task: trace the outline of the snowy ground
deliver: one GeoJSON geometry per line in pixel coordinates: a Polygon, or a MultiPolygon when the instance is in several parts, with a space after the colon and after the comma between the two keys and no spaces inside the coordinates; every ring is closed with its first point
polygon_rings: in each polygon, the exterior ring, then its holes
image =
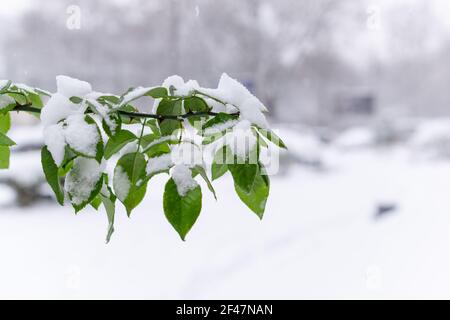
{"type": "Polygon", "coordinates": [[[218,204],[204,188],[204,209],[186,242],[182,242],[165,220],[162,210],[162,191],[166,178],[162,175],[149,184],[147,200],[127,219],[123,209],[119,210],[115,233],[109,246],[104,244],[106,217],[102,212],[88,211],[75,216],[70,208],[43,206],[28,210],[2,208],[0,212],[0,250],[2,257],[0,268],[0,298],[184,298],[188,299],[241,298],[450,298],[450,162],[417,159],[406,146],[386,149],[362,148],[349,151],[326,149],[321,156],[330,164],[324,172],[295,166],[286,175],[273,177],[266,216],[262,222],[243,205],[234,194],[230,177],[217,183],[218,204]],[[374,218],[378,204],[394,204],[397,209],[384,217],[374,218]]]}

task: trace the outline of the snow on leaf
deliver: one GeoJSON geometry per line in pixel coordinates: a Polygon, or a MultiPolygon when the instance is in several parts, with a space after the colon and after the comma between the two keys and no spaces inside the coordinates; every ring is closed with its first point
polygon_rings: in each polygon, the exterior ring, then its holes
{"type": "Polygon", "coordinates": [[[100,141],[100,137],[97,126],[94,124],[89,124],[87,123],[83,114],[78,115],[74,115],[70,116],[65,120],[64,125],[64,135],[67,143],[74,151],[82,154],[89,157],[95,157],[97,153],[97,145],[100,141]]]}
{"type": "Polygon", "coordinates": [[[72,203],[78,211],[92,200],[101,189],[101,179],[104,166],[98,163],[95,159],[91,159],[82,157],[79,157],[74,160],[73,166],[66,178],[64,187],[66,192],[67,192],[72,203]]]}
{"type": "Polygon", "coordinates": [[[146,170],[147,175],[151,176],[157,173],[162,172],[169,169],[173,164],[172,159],[172,155],[169,153],[150,158],[147,163],[146,170]]]}
{"type": "Polygon", "coordinates": [[[5,109],[10,106],[14,104],[15,104],[15,100],[9,96],[5,94],[4,94],[0,96],[0,112],[3,109],[5,109]]]}
{"type": "Polygon", "coordinates": [[[188,166],[181,164],[176,164],[171,170],[171,176],[176,185],[178,193],[182,197],[186,195],[189,191],[195,189],[199,184],[192,178],[192,173],[188,166]]]}
{"type": "Polygon", "coordinates": [[[45,127],[55,124],[71,115],[83,113],[84,111],[83,107],[79,105],[72,103],[69,98],[59,93],[52,95],[52,96],[43,108],[40,117],[42,122],[45,127]]]}
{"type": "Polygon", "coordinates": [[[231,151],[240,158],[245,159],[253,149],[256,145],[257,139],[251,129],[251,124],[247,120],[243,120],[234,126],[233,131],[227,134],[224,139],[224,144],[230,147],[231,151]]]}
{"type": "Polygon", "coordinates": [[[44,141],[55,162],[57,166],[61,165],[64,158],[65,148],[66,143],[65,142],[64,134],[64,130],[61,123],[51,125],[45,128],[44,129],[44,141]]]}
{"type": "Polygon", "coordinates": [[[130,179],[129,179],[127,174],[121,166],[117,166],[114,173],[114,181],[113,179],[114,190],[119,200],[123,202],[127,197],[128,196],[131,185],[130,179]]]}

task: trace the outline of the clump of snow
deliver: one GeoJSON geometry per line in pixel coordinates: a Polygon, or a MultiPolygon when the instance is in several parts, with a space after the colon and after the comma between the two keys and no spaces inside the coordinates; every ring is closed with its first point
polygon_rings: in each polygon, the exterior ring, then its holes
{"type": "Polygon", "coordinates": [[[199,185],[192,177],[192,173],[188,166],[181,164],[176,164],[171,170],[171,176],[177,186],[177,190],[180,196],[183,197],[191,190],[195,189],[199,185]]]}
{"type": "Polygon", "coordinates": [[[69,173],[66,178],[64,187],[66,191],[71,197],[71,202],[76,205],[80,205],[88,200],[90,196],[101,176],[104,166],[99,164],[96,160],[82,157],[79,157],[74,160],[74,164],[72,169],[69,173]]]}
{"type": "Polygon", "coordinates": [[[59,93],[55,93],[49,100],[42,110],[40,117],[42,122],[45,127],[50,125],[55,124],[71,115],[84,112],[84,109],[80,105],[72,103],[69,98],[59,93]]]}
{"type": "Polygon", "coordinates": [[[169,169],[173,164],[172,160],[172,156],[169,152],[168,154],[163,154],[163,155],[151,158],[148,160],[146,168],[146,173],[149,175],[169,169]]]}
{"type": "Polygon", "coordinates": [[[450,121],[447,119],[429,120],[418,125],[416,131],[411,138],[410,144],[413,152],[420,156],[420,158],[431,159],[448,159],[450,155],[450,121]]]}
{"type": "Polygon", "coordinates": [[[8,84],[9,80],[0,80],[0,88],[3,88],[8,84]]]}
{"type": "Polygon", "coordinates": [[[168,89],[172,86],[176,88],[181,87],[184,85],[184,81],[183,78],[178,75],[174,75],[167,77],[163,82],[162,86],[168,89]]]}
{"type": "Polygon", "coordinates": [[[66,141],[70,146],[74,150],[90,157],[95,157],[96,153],[96,147],[100,139],[100,135],[95,124],[88,124],[85,120],[85,116],[81,114],[77,114],[68,117],[64,122],[63,129],[64,127],[64,134],[66,141]]]}
{"type": "Polygon", "coordinates": [[[179,144],[174,146],[173,146],[171,151],[172,161],[175,164],[182,164],[188,167],[192,167],[203,164],[203,155],[201,150],[196,144],[189,142],[183,142],[179,144]]]}
{"type": "Polygon", "coordinates": [[[138,87],[130,91],[124,95],[122,100],[121,105],[125,105],[131,102],[132,101],[137,99],[141,97],[153,88],[154,87],[138,87]]]}
{"type": "Polygon", "coordinates": [[[94,91],[93,91],[84,96],[86,99],[91,100],[96,100],[101,97],[114,97],[118,98],[118,96],[110,93],[106,93],[94,91]]]}
{"type": "MultiPolygon", "coordinates": [[[[208,91],[205,92],[226,102],[240,107],[245,101],[250,99],[254,99],[254,105],[261,111],[267,111],[264,105],[243,85],[237,80],[232,78],[225,73],[223,73],[219,81],[218,88],[216,89],[206,89],[208,91]]],[[[205,89],[202,89],[202,93],[205,90],[205,89]]]]}
{"type": "MultiPolygon", "coordinates": [[[[106,181],[104,181],[101,189],[101,194],[104,196],[109,198],[111,195],[111,193],[110,192],[107,184],[106,181]]],[[[105,161],[105,165],[106,167],[106,163],[105,161]]]]}
{"type": "Polygon", "coordinates": [[[56,76],[57,88],[57,92],[69,98],[74,96],[79,97],[83,97],[92,92],[92,86],[87,82],[83,81],[63,75],[56,76]]]}
{"type": "Polygon", "coordinates": [[[164,87],[168,89],[168,91],[172,85],[175,89],[174,94],[180,96],[191,96],[194,91],[199,89],[200,87],[197,81],[193,80],[189,80],[186,82],[184,82],[183,78],[177,75],[173,75],[165,79],[165,80],[162,85],[164,87]]]}
{"type": "Polygon", "coordinates": [[[65,143],[66,145],[64,134],[64,130],[62,124],[58,122],[58,124],[51,125],[45,128],[44,129],[44,141],[55,162],[57,166],[61,165],[64,158],[65,150],[65,143]]]}
{"type": "MultiPolygon", "coordinates": [[[[233,112],[240,111],[240,118],[250,121],[250,123],[257,125],[263,128],[267,128],[268,126],[267,121],[263,113],[267,110],[260,100],[253,95],[247,88],[236,80],[230,77],[225,73],[223,73],[220,79],[217,89],[212,89],[200,88],[199,91],[216,98],[227,104],[226,109],[230,109],[230,105],[232,105],[233,112]]],[[[231,110],[227,110],[229,113],[231,110]]]]}
{"type": "Polygon", "coordinates": [[[361,127],[355,127],[349,129],[345,131],[340,135],[338,137],[335,141],[335,143],[338,147],[347,149],[369,147],[375,143],[375,135],[372,129],[361,127]]]}
{"type": "Polygon", "coordinates": [[[34,89],[36,88],[33,88],[25,84],[19,83],[14,83],[14,86],[19,89],[20,89],[36,94],[38,94],[36,90],[34,89]]]}
{"type": "Polygon", "coordinates": [[[245,119],[258,126],[262,128],[266,128],[266,130],[269,126],[265,117],[259,108],[259,100],[258,100],[254,97],[246,100],[240,105],[238,106],[240,113],[240,118],[245,119]]]}
{"type": "Polygon", "coordinates": [[[257,140],[254,134],[251,129],[251,123],[247,120],[243,120],[234,126],[233,131],[225,135],[223,143],[228,146],[229,146],[233,153],[240,158],[247,158],[251,150],[255,147],[257,140]]]}
{"type": "Polygon", "coordinates": [[[188,96],[192,95],[192,93],[200,88],[200,87],[197,81],[193,80],[189,80],[181,86],[176,88],[175,93],[180,96],[188,96]]]}
{"type": "Polygon", "coordinates": [[[87,82],[61,75],[56,77],[57,87],[57,92],[52,95],[42,110],[40,116],[44,129],[44,134],[45,142],[57,165],[60,165],[64,157],[64,149],[65,143],[68,143],[74,150],[89,156],[95,156],[96,152],[96,146],[100,137],[95,125],[87,124],[84,119],[84,113],[87,107],[86,103],[76,104],[70,101],[72,96],[83,97],[88,96],[92,91],[91,85],[87,82]],[[56,125],[63,120],[65,122],[61,125],[56,125]]]}
{"type": "Polygon", "coordinates": [[[138,150],[138,145],[137,141],[132,141],[125,145],[121,150],[119,154],[121,156],[128,154],[137,152],[138,150]]]}
{"type": "Polygon", "coordinates": [[[225,105],[217,101],[210,98],[204,97],[205,102],[211,107],[211,111],[214,112],[218,113],[223,112],[227,112],[227,109],[225,105]]]}
{"type": "Polygon", "coordinates": [[[121,166],[117,166],[115,169],[113,183],[114,190],[118,199],[122,201],[123,203],[127,197],[128,196],[131,185],[131,183],[127,173],[125,171],[121,166]]]}
{"type": "Polygon", "coordinates": [[[1,110],[7,107],[12,104],[15,104],[15,100],[13,99],[9,96],[4,94],[0,96],[0,110],[1,110]]]}

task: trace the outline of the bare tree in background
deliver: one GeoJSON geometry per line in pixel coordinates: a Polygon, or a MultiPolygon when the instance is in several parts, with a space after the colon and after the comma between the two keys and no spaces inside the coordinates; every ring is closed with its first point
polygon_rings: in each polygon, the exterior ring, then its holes
{"type": "Polygon", "coordinates": [[[345,1],[319,0],[281,0],[276,2],[263,0],[222,0],[214,1],[200,0],[184,1],[180,0],[158,1],[131,0],[127,3],[120,4],[110,1],[89,1],[83,0],[79,2],[82,13],[82,25],[80,30],[70,30],[65,27],[67,16],[66,11],[69,1],[52,2],[36,1],[33,9],[25,14],[6,43],[5,50],[8,77],[21,81],[48,88],[54,86],[54,75],[59,74],[68,74],[91,81],[96,87],[117,92],[125,91],[128,84],[159,84],[168,74],[177,73],[186,78],[195,78],[208,85],[215,86],[214,81],[222,72],[226,72],[242,81],[252,90],[272,109],[272,115],[282,115],[284,108],[297,111],[299,116],[306,112],[317,115],[324,86],[340,77],[335,72],[347,72],[333,43],[336,32],[341,32],[338,19],[348,18],[345,1]],[[303,91],[305,95],[304,105],[292,107],[292,103],[303,91]]]}

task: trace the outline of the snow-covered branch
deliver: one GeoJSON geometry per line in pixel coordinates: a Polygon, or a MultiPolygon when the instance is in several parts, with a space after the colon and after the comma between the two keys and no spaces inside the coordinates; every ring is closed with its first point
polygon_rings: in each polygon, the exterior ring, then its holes
{"type": "Polygon", "coordinates": [[[89,205],[97,209],[103,204],[109,222],[107,242],[113,232],[116,200],[121,201],[129,215],[145,196],[148,182],[155,175],[165,173],[170,176],[165,189],[163,202],[165,215],[183,241],[200,214],[202,199],[201,187],[196,180],[197,175],[202,178],[215,198],[215,191],[211,181],[219,178],[229,171],[232,175],[237,195],[261,219],[263,215],[269,191],[269,179],[259,159],[261,149],[268,147],[269,141],[280,147],[285,148],[284,144],[270,129],[264,114],[267,110],[262,103],[241,84],[224,73],[217,88],[203,88],[194,80],[184,81],[180,76],[170,76],[160,86],[131,88],[122,95],[109,94],[93,91],[90,83],[65,76],[57,76],[57,92],[53,94],[43,90],[7,81],[0,81],[0,162],[5,169],[9,163],[9,150],[15,143],[6,135],[11,124],[10,111],[21,111],[39,114],[44,130],[45,145],[41,153],[42,166],[47,180],[61,206],[68,200],[77,212],[89,205]],[[135,101],[144,98],[153,99],[149,112],[143,112],[134,105],[135,101]],[[205,161],[208,155],[213,159],[208,167],[205,161]]]}

